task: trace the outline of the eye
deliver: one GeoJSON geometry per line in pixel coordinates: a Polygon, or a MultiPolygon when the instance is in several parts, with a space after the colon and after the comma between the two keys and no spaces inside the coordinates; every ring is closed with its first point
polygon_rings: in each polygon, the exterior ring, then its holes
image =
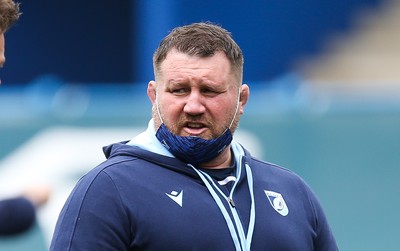
{"type": "Polygon", "coordinates": [[[221,92],[214,89],[208,88],[204,88],[206,89],[202,89],[202,93],[207,96],[216,96],[221,93],[221,92]]]}
{"type": "Polygon", "coordinates": [[[174,89],[171,89],[171,93],[177,95],[183,95],[189,92],[189,90],[185,88],[178,88],[174,89]]]}

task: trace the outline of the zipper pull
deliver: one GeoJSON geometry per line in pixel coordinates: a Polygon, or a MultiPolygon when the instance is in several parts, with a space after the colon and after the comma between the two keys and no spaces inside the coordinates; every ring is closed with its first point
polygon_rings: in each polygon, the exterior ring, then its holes
{"type": "Polygon", "coordinates": [[[235,203],[232,198],[229,198],[228,201],[231,206],[234,207],[236,206],[235,203]]]}

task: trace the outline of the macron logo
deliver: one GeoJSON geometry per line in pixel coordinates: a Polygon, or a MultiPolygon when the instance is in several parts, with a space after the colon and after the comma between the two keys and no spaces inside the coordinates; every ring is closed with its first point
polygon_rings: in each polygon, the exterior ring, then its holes
{"type": "Polygon", "coordinates": [[[183,191],[182,189],[179,193],[176,191],[172,191],[170,194],[166,193],[166,195],[174,201],[181,207],[182,207],[183,197],[183,191]]]}

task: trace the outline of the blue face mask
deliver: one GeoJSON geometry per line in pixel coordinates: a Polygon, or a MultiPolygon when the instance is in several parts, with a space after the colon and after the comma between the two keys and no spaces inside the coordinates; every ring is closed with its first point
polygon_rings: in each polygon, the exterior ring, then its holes
{"type": "Polygon", "coordinates": [[[222,135],[214,139],[205,139],[195,136],[182,136],[176,135],[169,131],[163,122],[161,115],[158,108],[158,103],[156,100],[157,106],[157,111],[159,116],[162,123],[158,129],[156,133],[157,139],[161,142],[164,147],[176,157],[180,159],[184,162],[190,164],[196,165],[202,163],[208,162],[218,156],[222,151],[228,147],[232,140],[233,136],[230,129],[236,116],[239,107],[240,89],[239,90],[237,105],[235,113],[229,126],[222,135]]]}
{"type": "Polygon", "coordinates": [[[168,130],[163,122],[156,133],[156,137],[162,144],[165,147],[176,157],[182,160],[183,162],[188,163],[195,165],[209,161],[213,159],[219,155],[231,142],[233,138],[231,131],[229,128],[225,130],[225,132],[217,138],[209,140],[194,136],[181,136],[175,135],[168,130]]]}

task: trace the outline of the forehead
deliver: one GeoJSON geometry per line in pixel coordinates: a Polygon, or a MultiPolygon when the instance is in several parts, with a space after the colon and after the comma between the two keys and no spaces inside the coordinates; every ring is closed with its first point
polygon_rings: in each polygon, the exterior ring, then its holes
{"type": "Polygon", "coordinates": [[[186,75],[184,74],[193,75],[202,75],[226,77],[231,75],[231,66],[230,62],[226,56],[223,52],[216,52],[213,56],[201,57],[199,56],[186,54],[173,49],[167,55],[164,61],[160,64],[161,75],[167,77],[173,75],[186,75]]]}

